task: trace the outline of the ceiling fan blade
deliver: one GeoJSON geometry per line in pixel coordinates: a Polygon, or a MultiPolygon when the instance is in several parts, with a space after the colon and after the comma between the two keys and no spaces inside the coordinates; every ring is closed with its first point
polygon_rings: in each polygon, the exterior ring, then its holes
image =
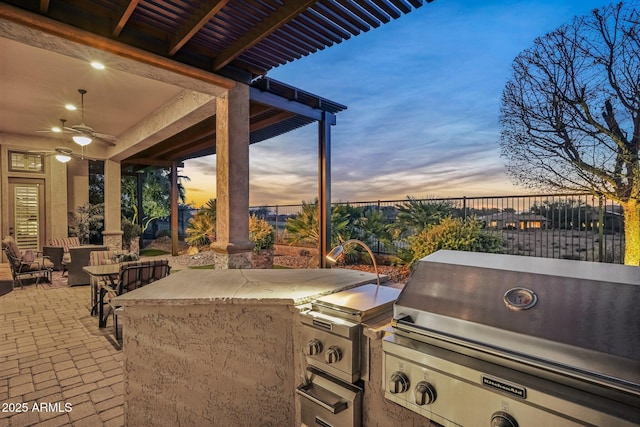
{"type": "Polygon", "coordinates": [[[34,131],[37,133],[41,133],[60,134],[67,134],[76,133],[74,132],[70,132],[69,130],[65,129],[65,130],[58,132],[57,132],[50,130],[38,130],[34,131]]]}
{"type": "Polygon", "coordinates": [[[105,145],[112,146],[116,146],[115,141],[117,141],[117,137],[110,135],[98,133],[93,133],[93,137],[99,142],[105,145]]]}
{"type": "Polygon", "coordinates": [[[65,126],[64,131],[67,131],[67,133],[83,133],[82,131],[75,129],[71,127],[66,127],[65,126]]]}
{"type": "Polygon", "coordinates": [[[95,137],[110,141],[116,141],[117,139],[117,137],[112,135],[95,132],[93,134],[95,137]]]}

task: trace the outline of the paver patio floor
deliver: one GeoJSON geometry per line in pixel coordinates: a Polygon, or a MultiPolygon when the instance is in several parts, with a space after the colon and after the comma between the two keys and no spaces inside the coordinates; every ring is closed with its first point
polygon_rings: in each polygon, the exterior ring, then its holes
{"type": "Polygon", "coordinates": [[[111,321],[106,329],[99,329],[97,318],[89,315],[90,290],[88,286],[54,289],[46,289],[29,285],[0,297],[0,406],[0,427],[12,426],[120,426],[124,425],[123,404],[123,354],[114,339],[111,321]]]}

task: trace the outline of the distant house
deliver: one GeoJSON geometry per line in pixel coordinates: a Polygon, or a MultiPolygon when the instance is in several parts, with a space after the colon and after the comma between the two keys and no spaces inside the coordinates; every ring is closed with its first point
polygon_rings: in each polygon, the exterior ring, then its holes
{"type": "Polygon", "coordinates": [[[545,216],[528,213],[502,212],[480,217],[478,218],[485,223],[485,227],[495,229],[501,229],[520,230],[522,231],[534,229],[547,229],[547,220],[545,216]]]}

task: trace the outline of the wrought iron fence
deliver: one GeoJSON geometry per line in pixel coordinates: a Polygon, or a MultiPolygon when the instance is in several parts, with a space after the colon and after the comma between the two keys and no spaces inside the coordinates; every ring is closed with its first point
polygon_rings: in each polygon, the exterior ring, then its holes
{"type": "MultiPolygon", "coordinates": [[[[463,218],[473,217],[482,222],[486,231],[500,235],[504,242],[504,253],[509,254],[565,259],[574,259],[614,263],[623,263],[624,249],[624,225],[621,207],[613,201],[588,194],[543,194],[537,195],[415,199],[423,203],[446,204],[452,217],[463,218]]],[[[286,242],[288,237],[285,225],[288,218],[292,218],[303,210],[301,205],[278,205],[251,207],[251,212],[268,221],[276,229],[277,242],[286,242]]],[[[405,200],[385,200],[332,203],[333,207],[343,205],[381,212],[384,223],[390,225],[397,221],[398,208],[409,201],[405,200]]],[[[395,255],[407,245],[406,239],[399,239],[386,244],[374,236],[366,238],[373,251],[379,254],[395,255]]]]}

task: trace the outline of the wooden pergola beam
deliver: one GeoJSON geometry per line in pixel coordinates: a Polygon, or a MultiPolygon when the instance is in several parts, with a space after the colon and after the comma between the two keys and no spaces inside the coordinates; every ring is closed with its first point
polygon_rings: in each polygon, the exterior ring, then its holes
{"type": "Polygon", "coordinates": [[[127,2],[126,1],[121,5],[116,14],[116,24],[112,32],[112,34],[116,37],[118,36],[130,18],[138,4],[140,0],[131,0],[127,2]]]}
{"type": "Polygon", "coordinates": [[[226,5],[229,0],[209,0],[203,5],[201,9],[178,30],[172,39],[169,46],[168,53],[169,57],[175,55],[180,48],[189,40],[226,5]]]}
{"type": "Polygon", "coordinates": [[[124,58],[129,59],[154,67],[208,83],[223,89],[233,89],[236,85],[235,81],[225,77],[180,63],[171,59],[165,58],[131,46],[61,23],[34,13],[31,13],[4,3],[0,3],[0,18],[30,28],[76,43],[104,51],[124,58]]]}
{"type": "Polygon", "coordinates": [[[40,4],[39,9],[40,13],[46,14],[48,11],[50,1],[48,0],[40,0],[40,4]]]}
{"type": "Polygon", "coordinates": [[[272,14],[253,29],[238,39],[216,57],[214,61],[213,70],[218,71],[246,51],[257,44],[264,39],[314,4],[318,0],[289,0],[277,11],[272,14]]]}
{"type": "Polygon", "coordinates": [[[263,120],[254,122],[250,126],[250,131],[253,132],[267,127],[287,119],[291,117],[295,116],[295,114],[287,111],[281,111],[281,112],[273,116],[263,120]]]}

